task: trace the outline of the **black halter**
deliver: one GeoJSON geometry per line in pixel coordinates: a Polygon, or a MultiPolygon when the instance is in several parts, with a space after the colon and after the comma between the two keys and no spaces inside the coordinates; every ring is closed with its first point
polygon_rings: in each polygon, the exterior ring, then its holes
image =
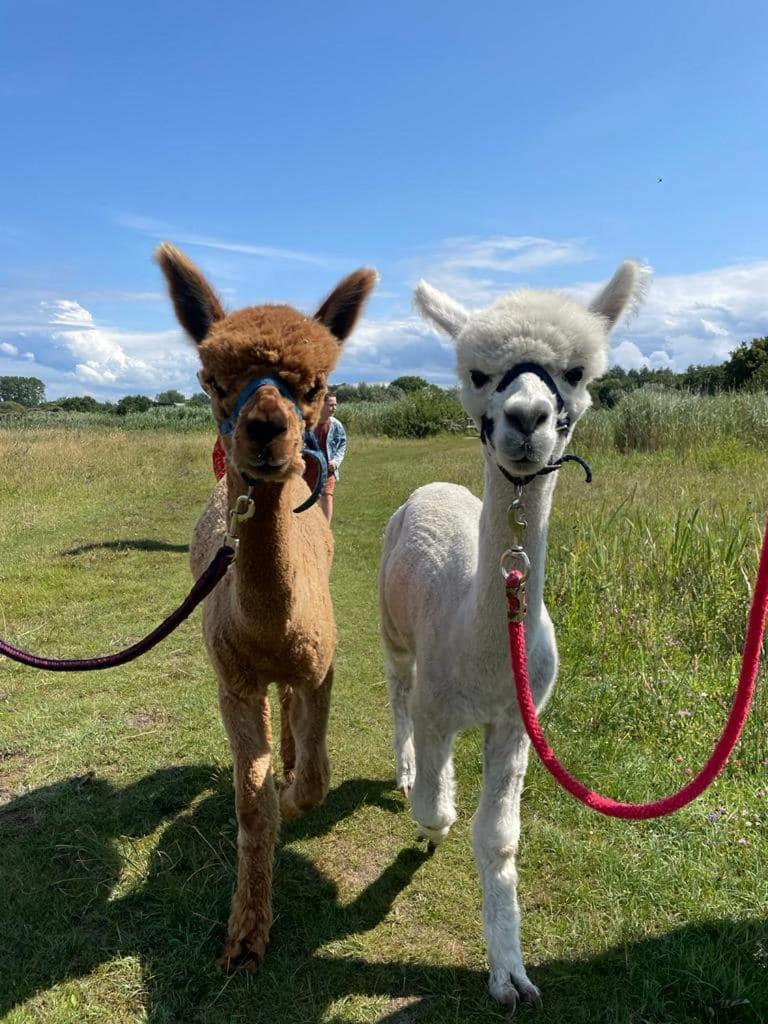
{"type": "MultiPolygon", "coordinates": [[[[496,388],[496,394],[506,390],[512,382],[525,373],[534,373],[549,388],[556,400],[558,416],[556,430],[559,433],[567,434],[571,427],[571,421],[562,396],[552,376],[543,366],[534,362],[523,362],[517,364],[505,373],[496,388]]],[[[576,462],[584,468],[587,484],[592,482],[592,472],[586,461],[578,456],[569,454],[563,456],[544,467],[536,473],[525,477],[514,477],[497,462],[497,467],[507,480],[522,486],[529,483],[538,476],[545,475],[560,469],[565,462],[572,461],[576,462]]],[[[494,451],[493,435],[494,421],[484,413],[481,418],[480,437],[483,445],[494,451]]]]}

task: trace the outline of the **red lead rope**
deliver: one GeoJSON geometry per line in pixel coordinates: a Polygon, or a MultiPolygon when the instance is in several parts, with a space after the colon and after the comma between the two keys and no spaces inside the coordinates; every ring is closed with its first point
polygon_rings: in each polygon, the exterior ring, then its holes
{"type": "MultiPolygon", "coordinates": [[[[619,802],[588,789],[564,768],[549,745],[540,727],[528,677],[523,622],[509,621],[509,646],[519,708],[527,731],[533,746],[546,768],[565,789],[587,806],[605,815],[624,819],[641,820],[665,816],[683,807],[695,799],[709,786],[725,765],[742,731],[751,703],[758,669],[768,607],[768,526],[767,522],[749,619],[738,685],[726,725],[709,759],[696,776],[676,793],[654,802],[636,804],[619,802]]],[[[518,613],[521,572],[514,570],[506,576],[507,602],[511,617],[518,613]]]]}

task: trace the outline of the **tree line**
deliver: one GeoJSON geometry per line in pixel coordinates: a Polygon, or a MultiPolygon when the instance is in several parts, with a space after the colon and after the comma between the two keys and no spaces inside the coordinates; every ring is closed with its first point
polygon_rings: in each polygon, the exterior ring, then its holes
{"type": "Polygon", "coordinates": [[[627,370],[617,366],[611,367],[604,376],[592,384],[591,390],[595,407],[613,407],[628,392],[647,386],[684,391],[689,393],[712,395],[725,392],[740,391],[768,391],[768,337],[761,337],[740,345],[732,351],[725,362],[715,365],[691,365],[683,373],[676,373],[672,370],[644,368],[627,370]]]}
{"type": "Polygon", "coordinates": [[[127,395],[114,402],[100,402],[91,396],[72,396],[46,402],[44,382],[34,377],[20,377],[0,376],[0,412],[6,405],[6,412],[18,409],[34,408],[42,411],[95,412],[109,412],[118,415],[126,415],[133,412],[144,412],[151,408],[181,405],[194,407],[211,405],[207,394],[200,392],[189,398],[177,390],[171,389],[157,394],[154,400],[145,395],[127,395]]]}
{"type": "MultiPolygon", "coordinates": [[[[739,345],[723,363],[715,365],[691,365],[685,372],[677,373],[669,369],[642,368],[626,370],[618,366],[611,367],[604,376],[590,385],[595,407],[613,407],[630,391],[649,386],[709,395],[733,391],[768,391],[768,335],[739,345]]],[[[53,411],[111,412],[117,415],[146,411],[155,406],[209,406],[210,398],[201,391],[189,398],[173,389],[159,393],[153,400],[145,395],[127,395],[115,402],[100,402],[90,396],[73,396],[46,402],[44,382],[35,377],[0,376],[0,411],[30,408],[53,411]]],[[[455,387],[444,389],[417,375],[403,375],[386,384],[342,383],[332,388],[340,404],[357,402],[378,403],[392,402],[409,395],[437,396],[456,391],[455,387]]]]}

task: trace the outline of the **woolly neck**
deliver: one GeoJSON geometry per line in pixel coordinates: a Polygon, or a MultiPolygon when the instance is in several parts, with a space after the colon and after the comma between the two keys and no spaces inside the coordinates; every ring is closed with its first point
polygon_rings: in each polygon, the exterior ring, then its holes
{"type": "MultiPolygon", "coordinates": [[[[499,641],[504,639],[506,624],[506,604],[500,564],[501,555],[510,545],[511,537],[508,521],[508,508],[515,496],[515,487],[504,478],[490,459],[485,459],[485,468],[483,502],[479,527],[478,567],[471,595],[471,614],[477,623],[493,623],[503,629],[499,641]]],[[[523,545],[531,563],[530,575],[526,587],[528,611],[526,617],[526,631],[529,636],[537,629],[542,614],[548,527],[557,474],[537,477],[524,488],[522,498],[523,517],[527,523],[523,545]]]]}

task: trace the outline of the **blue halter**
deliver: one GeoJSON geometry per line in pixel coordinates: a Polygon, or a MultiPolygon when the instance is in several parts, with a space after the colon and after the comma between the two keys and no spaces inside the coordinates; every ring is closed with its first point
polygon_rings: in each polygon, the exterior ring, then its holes
{"type": "MultiPolygon", "coordinates": [[[[291,402],[302,426],[304,422],[304,416],[292,393],[284,382],[278,376],[261,376],[252,379],[241,392],[229,416],[219,424],[219,432],[224,436],[232,435],[240,414],[248,401],[262,386],[269,385],[276,387],[280,394],[291,402]]],[[[305,511],[317,502],[327,482],[328,471],[327,462],[312,431],[303,429],[303,447],[301,453],[303,457],[313,459],[318,465],[318,479],[310,497],[292,511],[299,513],[305,511]]],[[[241,474],[248,484],[255,485],[260,482],[242,473],[241,474]]]]}

